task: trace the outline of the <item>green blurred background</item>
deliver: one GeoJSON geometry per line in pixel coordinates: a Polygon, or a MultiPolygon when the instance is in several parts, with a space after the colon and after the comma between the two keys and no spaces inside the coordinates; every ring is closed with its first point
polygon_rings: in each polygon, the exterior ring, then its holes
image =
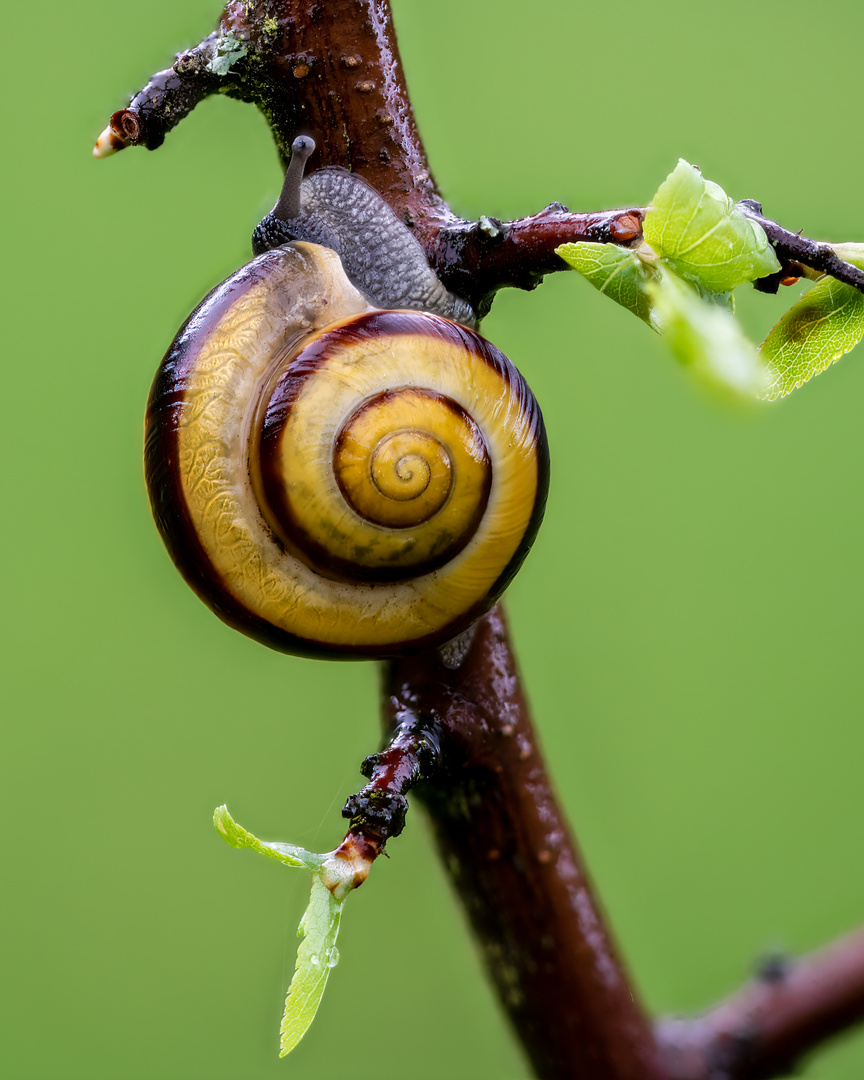
{"type": "MultiPolygon", "coordinates": [[[[143,406],[157,363],[180,322],[209,288],[248,258],[251,229],[276,196],[281,176],[263,119],[247,105],[209,99],[153,155],[138,149],[98,162],[89,153],[109,114],[180,49],[208,34],[219,12],[214,0],[78,5],[52,1],[7,12],[4,50],[6,327],[4,594],[6,698],[0,777],[4,804],[0,1072],[11,1080],[363,1078],[522,1078],[528,1072],[489,992],[419,812],[346,910],[339,965],[311,1033],[287,1063],[276,1059],[277,1030],[306,889],[302,875],[225,847],[209,821],[221,801],[256,834],[324,850],[340,840],[342,800],[360,785],[359,761],[378,744],[375,667],[283,658],[228,630],[187,590],[164,553],[149,515],[140,462],[143,406]]],[[[766,951],[810,949],[864,921],[862,667],[864,348],[781,405],[753,414],[732,412],[699,393],[643,324],[601,298],[576,275],[558,274],[534,294],[501,294],[484,331],[522,367],[546,413],[554,464],[547,523],[507,601],[523,670],[555,778],[644,998],[657,1011],[697,1010],[737,986],[766,951]]],[[[769,215],[818,237],[864,241],[860,62],[864,9],[859,0],[694,6],[690,0],[596,4],[393,0],[408,79],[437,180],[463,215],[523,216],[557,198],[581,210],[644,202],[682,155],[736,196],[761,198],[769,215]]],[[[805,1076],[849,1080],[864,1076],[864,1037],[848,1037],[814,1060],[805,1076]]],[[[779,304],[747,294],[741,306],[755,332],[768,330],[779,304]]]]}

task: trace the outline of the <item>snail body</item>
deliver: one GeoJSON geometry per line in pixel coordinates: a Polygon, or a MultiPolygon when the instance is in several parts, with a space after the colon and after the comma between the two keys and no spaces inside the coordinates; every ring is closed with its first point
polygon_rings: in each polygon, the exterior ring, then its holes
{"type": "MultiPolygon", "coordinates": [[[[373,270],[372,296],[360,287],[353,238],[330,240],[337,247],[279,236],[255,240],[261,253],[212,291],[181,328],[157,373],[147,412],[145,462],[148,487],[157,524],[175,563],[194,590],[224,621],[275,649],[309,656],[386,657],[449,641],[491,607],[521,564],[542,518],[548,479],[548,456],[540,411],[523,378],[503,354],[469,327],[442,316],[441,311],[470,320],[470,309],[437,281],[413,236],[379,200],[414,246],[388,241],[379,259],[399,263],[398,310],[382,309],[387,273],[373,270]]],[[[327,240],[326,230],[314,222],[311,235],[327,240]]]]}

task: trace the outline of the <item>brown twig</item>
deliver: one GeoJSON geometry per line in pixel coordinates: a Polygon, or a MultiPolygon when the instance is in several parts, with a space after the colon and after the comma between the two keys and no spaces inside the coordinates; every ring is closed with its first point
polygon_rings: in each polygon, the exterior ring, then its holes
{"type": "Polygon", "coordinates": [[[776,293],[777,286],[788,273],[788,268],[797,264],[827,275],[864,292],[864,271],[841,259],[830,244],[815,241],[786,229],[774,221],[763,216],[761,204],[754,200],[741,200],[737,205],[746,215],[764,230],[783,268],[779,273],[762,280],[755,285],[761,291],[776,293]]]}
{"type": "Polygon", "coordinates": [[[351,820],[346,843],[358,836],[379,854],[388,840],[403,832],[408,806],[406,793],[422,780],[428,780],[442,768],[442,731],[434,718],[418,716],[406,709],[400,709],[395,717],[395,725],[383,750],[365,759],[360,771],[371,781],[359,792],[349,797],[342,811],[342,816],[351,820]]]}
{"type": "Polygon", "coordinates": [[[860,1020],[864,1014],[864,931],[859,931],[799,961],[772,966],[750,984],[700,1018],[684,1020],[668,1020],[657,1026],[665,1070],[670,1080],[766,1080],[791,1074],[804,1056],[820,1043],[860,1020]]]}
{"type": "Polygon", "coordinates": [[[566,264],[554,253],[557,247],[567,242],[590,241],[601,243],[636,244],[642,239],[642,225],[645,211],[640,208],[583,213],[571,213],[559,203],[554,203],[536,215],[507,223],[485,217],[476,222],[459,221],[443,225],[427,249],[432,264],[449,289],[467,300],[481,316],[486,314],[497,291],[506,286],[533,290],[547,273],[567,269],[566,264]]]}
{"type": "Polygon", "coordinates": [[[217,36],[215,32],[194,49],[178,55],[172,67],[154,74],[142,90],[133,97],[128,107],[115,112],[111,117],[110,126],[119,141],[112,149],[141,145],[152,151],[162,145],[166,133],[183,120],[202,99],[217,90],[220,78],[208,70],[208,62],[213,58],[217,36]]]}

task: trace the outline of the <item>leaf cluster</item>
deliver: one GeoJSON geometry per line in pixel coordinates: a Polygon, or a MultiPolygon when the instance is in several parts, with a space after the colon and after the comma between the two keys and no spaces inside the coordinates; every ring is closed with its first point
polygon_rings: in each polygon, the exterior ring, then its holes
{"type": "MultiPolygon", "coordinates": [[[[644,241],[637,249],[587,242],[565,244],[556,252],[596,288],[639,317],[665,338],[675,358],[706,383],[744,399],[772,400],[790,393],[856,346],[864,335],[864,294],[831,278],[822,278],[783,316],[759,347],[749,339],[735,315],[733,289],[777,273],[782,269],[765,231],[716,184],[703,178],[699,170],[682,159],[656,192],[644,222],[644,241]]],[[[846,261],[864,269],[864,244],[835,244],[833,249],[846,261]]]]}

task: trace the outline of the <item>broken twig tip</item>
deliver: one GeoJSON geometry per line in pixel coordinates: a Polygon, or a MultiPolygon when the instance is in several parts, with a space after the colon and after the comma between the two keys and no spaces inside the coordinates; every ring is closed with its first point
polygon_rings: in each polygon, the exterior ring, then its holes
{"type": "Polygon", "coordinates": [[[128,142],[118,135],[114,130],[110,124],[105,128],[96,141],[93,150],[93,156],[98,159],[107,157],[129,145],[128,142]]]}

